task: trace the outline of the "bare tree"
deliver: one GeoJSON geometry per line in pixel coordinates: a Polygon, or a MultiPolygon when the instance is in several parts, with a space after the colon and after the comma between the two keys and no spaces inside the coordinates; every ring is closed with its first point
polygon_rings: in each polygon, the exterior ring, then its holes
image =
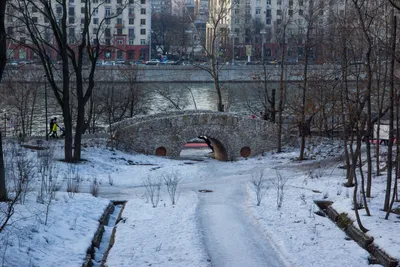
{"type": "MultiPolygon", "coordinates": [[[[231,57],[224,52],[229,36],[227,25],[233,8],[238,5],[229,0],[214,1],[214,0],[209,3],[209,11],[210,15],[206,31],[207,38],[200,33],[196,27],[192,27],[196,32],[196,34],[199,38],[199,42],[206,56],[209,61],[208,65],[195,64],[196,67],[205,71],[212,77],[217,96],[217,111],[225,112],[224,102],[222,96],[222,85],[220,81],[220,75],[221,71],[225,66],[225,61],[231,57]]],[[[194,18],[190,18],[191,23],[194,24],[194,18]]]]}
{"type": "Polygon", "coordinates": [[[97,60],[102,51],[100,42],[103,33],[105,22],[121,14],[127,5],[126,3],[115,12],[113,16],[104,17],[99,24],[99,30],[94,34],[90,34],[93,13],[100,6],[104,5],[105,1],[85,1],[82,10],[81,33],[77,34],[69,32],[68,11],[68,0],[57,1],[60,10],[56,11],[52,1],[42,0],[24,0],[10,3],[14,10],[18,10],[18,13],[10,14],[19,24],[19,35],[28,37],[29,42],[21,42],[20,38],[12,41],[30,48],[38,55],[44,68],[47,79],[62,110],[65,130],[65,144],[64,155],[67,162],[81,160],[81,141],[83,132],[85,128],[85,108],[92,94],[95,85],[94,76],[97,60]],[[71,90],[74,89],[77,103],[74,148],[72,146],[73,130],[72,123],[71,90]],[[30,12],[34,8],[49,23],[40,23],[34,22],[38,16],[30,12]],[[61,59],[61,66],[55,65],[51,54],[55,54],[61,59]],[[56,78],[59,73],[62,81],[60,87],[56,78]],[[83,66],[88,63],[88,70],[84,71],[83,66]]]}

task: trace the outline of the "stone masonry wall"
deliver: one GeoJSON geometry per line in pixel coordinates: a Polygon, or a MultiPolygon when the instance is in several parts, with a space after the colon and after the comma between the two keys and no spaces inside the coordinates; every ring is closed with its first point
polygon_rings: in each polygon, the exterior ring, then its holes
{"type": "Polygon", "coordinates": [[[178,157],[186,142],[201,135],[217,140],[222,144],[226,151],[226,160],[233,160],[241,155],[241,151],[251,149],[251,156],[260,154],[265,151],[271,150],[277,148],[277,130],[276,125],[266,121],[228,113],[207,111],[180,111],[146,116],[124,122],[116,126],[115,137],[117,148],[146,154],[155,155],[157,148],[165,148],[167,156],[174,158],[178,157]]]}

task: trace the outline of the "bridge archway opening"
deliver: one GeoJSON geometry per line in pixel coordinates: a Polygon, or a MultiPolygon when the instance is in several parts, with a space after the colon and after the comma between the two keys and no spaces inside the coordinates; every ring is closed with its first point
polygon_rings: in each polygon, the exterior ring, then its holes
{"type": "Polygon", "coordinates": [[[194,159],[198,160],[207,158],[211,158],[213,157],[213,153],[212,149],[208,146],[204,139],[199,138],[197,137],[198,138],[193,138],[187,141],[183,147],[180,153],[180,157],[184,159],[194,159]]]}
{"type": "Polygon", "coordinates": [[[180,154],[180,158],[197,158],[195,159],[204,158],[209,158],[211,157],[219,160],[223,160],[223,161],[227,160],[227,153],[225,148],[220,141],[214,138],[211,138],[207,136],[199,136],[188,141],[184,146],[180,154]]]}

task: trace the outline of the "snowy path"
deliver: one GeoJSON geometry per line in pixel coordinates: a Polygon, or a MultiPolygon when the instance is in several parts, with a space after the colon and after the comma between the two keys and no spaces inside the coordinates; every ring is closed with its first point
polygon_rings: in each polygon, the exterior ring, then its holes
{"type": "Polygon", "coordinates": [[[221,184],[214,188],[212,193],[205,193],[200,202],[199,211],[199,215],[204,236],[205,245],[210,258],[212,266],[217,267],[227,266],[232,267],[240,267],[245,266],[252,267],[267,266],[271,267],[278,266],[285,266],[273,248],[268,241],[258,230],[252,223],[249,217],[244,210],[244,205],[246,197],[243,185],[237,184],[230,186],[221,184]]]}

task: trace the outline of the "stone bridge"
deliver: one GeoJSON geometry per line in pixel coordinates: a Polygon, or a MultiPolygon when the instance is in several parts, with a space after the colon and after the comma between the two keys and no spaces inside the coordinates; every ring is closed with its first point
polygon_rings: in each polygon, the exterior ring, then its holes
{"type": "Polygon", "coordinates": [[[230,113],[207,111],[197,111],[184,111],[164,113],[145,116],[125,120],[112,126],[117,149],[153,155],[168,156],[172,158],[177,158],[187,142],[200,136],[205,136],[210,140],[214,150],[214,157],[219,160],[233,160],[239,157],[247,157],[257,155],[269,150],[277,148],[277,129],[276,125],[267,121],[258,119],[252,119],[248,116],[230,113]]]}

